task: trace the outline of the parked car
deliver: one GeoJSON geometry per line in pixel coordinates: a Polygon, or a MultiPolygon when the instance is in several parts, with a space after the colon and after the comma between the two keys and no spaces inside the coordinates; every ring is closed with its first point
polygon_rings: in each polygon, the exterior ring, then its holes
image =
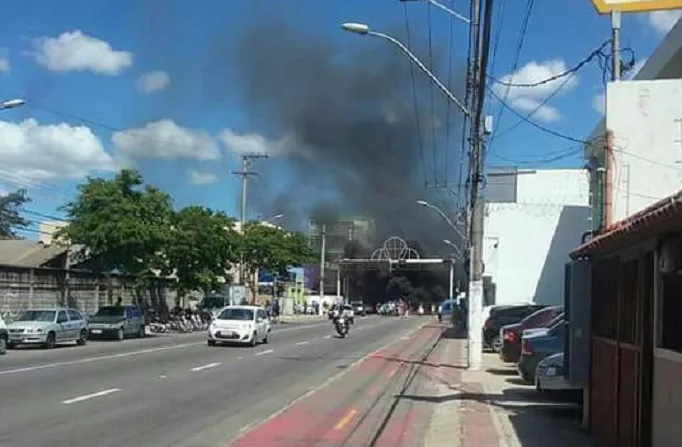
{"type": "Polygon", "coordinates": [[[7,345],[8,334],[7,330],[6,325],[1,315],[0,316],[0,355],[5,354],[7,345]]]}
{"type": "Polygon", "coordinates": [[[503,326],[500,330],[501,347],[499,354],[502,361],[508,363],[517,363],[521,353],[521,338],[524,330],[536,328],[545,326],[554,320],[557,315],[563,312],[563,306],[554,306],[541,309],[522,319],[519,323],[503,326]]]}
{"type": "Polygon", "coordinates": [[[79,311],[69,308],[51,308],[47,309],[31,309],[23,311],[14,321],[7,325],[8,337],[7,347],[11,349],[18,345],[31,344],[39,344],[48,349],[52,348],[57,344],[75,341],[79,345],[85,345],[88,338],[88,329],[86,320],[79,311]]]}
{"type": "Polygon", "coordinates": [[[525,380],[534,383],[536,370],[539,363],[545,358],[557,353],[563,352],[564,348],[565,320],[556,324],[545,333],[532,334],[522,339],[522,350],[520,359],[517,365],[517,369],[521,377],[525,380]]]}
{"type": "Polygon", "coordinates": [[[207,334],[207,342],[208,346],[213,346],[224,343],[233,343],[248,344],[254,347],[260,342],[268,343],[271,330],[270,321],[265,310],[257,306],[227,306],[220,311],[209,327],[207,334]]]}
{"type": "Polygon", "coordinates": [[[483,332],[483,340],[485,345],[497,352],[501,349],[500,327],[517,323],[527,316],[547,306],[534,304],[522,304],[520,305],[503,305],[491,309],[488,317],[485,322],[483,332]]]}
{"type": "Polygon", "coordinates": [[[571,385],[564,376],[564,353],[560,352],[547,357],[538,363],[535,375],[535,385],[538,392],[553,391],[563,391],[578,390],[582,388],[571,385]]]}
{"type": "Polygon", "coordinates": [[[522,332],[521,338],[535,334],[546,334],[548,330],[556,324],[565,320],[565,316],[564,312],[560,312],[554,319],[544,326],[541,327],[524,329],[523,334],[522,332]]]}
{"type": "Polygon", "coordinates": [[[106,306],[99,308],[97,312],[89,318],[89,334],[90,338],[98,338],[100,337],[113,338],[120,341],[129,336],[134,336],[140,338],[145,337],[145,319],[142,311],[138,306],[128,305],[123,306],[106,306]]]}
{"type": "Polygon", "coordinates": [[[364,305],[362,301],[354,301],[349,304],[353,307],[354,314],[356,315],[365,316],[366,314],[366,310],[364,305]]]}

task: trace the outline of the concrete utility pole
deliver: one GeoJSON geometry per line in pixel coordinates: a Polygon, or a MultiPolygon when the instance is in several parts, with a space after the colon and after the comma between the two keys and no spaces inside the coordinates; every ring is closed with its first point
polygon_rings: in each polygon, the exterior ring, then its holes
{"type": "Polygon", "coordinates": [[[320,230],[321,243],[320,258],[320,269],[319,286],[319,290],[320,306],[324,298],[325,273],[326,255],[326,225],[322,223],[320,230]]]}
{"type": "MultiPolygon", "coordinates": [[[[235,175],[241,177],[242,182],[241,189],[241,209],[240,214],[241,232],[244,232],[246,223],[247,205],[247,185],[249,177],[257,175],[257,172],[251,170],[254,161],[258,159],[264,159],[269,158],[267,154],[252,153],[242,154],[242,171],[231,171],[235,175]]],[[[239,281],[242,285],[246,285],[243,258],[243,253],[239,266],[239,281]]]]}
{"type": "Polygon", "coordinates": [[[483,122],[482,117],[485,95],[486,76],[492,23],[493,0],[485,0],[485,8],[481,12],[481,0],[472,0],[472,23],[471,27],[472,39],[475,44],[473,71],[473,89],[472,93],[473,115],[471,126],[471,158],[470,162],[471,182],[470,208],[471,212],[470,233],[470,263],[468,307],[468,368],[472,370],[480,369],[482,361],[483,266],[482,255],[483,251],[484,199],[482,192],[483,176],[483,122]],[[480,19],[483,15],[483,31],[480,30],[480,19]]]}

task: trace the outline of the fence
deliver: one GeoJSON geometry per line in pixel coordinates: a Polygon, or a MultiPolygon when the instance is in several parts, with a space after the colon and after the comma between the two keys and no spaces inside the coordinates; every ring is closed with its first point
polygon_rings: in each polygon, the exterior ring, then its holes
{"type": "Polygon", "coordinates": [[[69,306],[80,310],[86,314],[93,314],[100,306],[112,304],[121,296],[124,304],[136,303],[146,307],[150,306],[163,313],[175,304],[177,294],[171,289],[169,280],[154,277],[144,290],[136,289],[131,279],[123,276],[106,276],[86,271],[67,271],[62,269],[44,268],[32,268],[0,265],[0,314],[3,318],[10,321],[22,311],[29,308],[40,308],[62,306],[69,306]]]}

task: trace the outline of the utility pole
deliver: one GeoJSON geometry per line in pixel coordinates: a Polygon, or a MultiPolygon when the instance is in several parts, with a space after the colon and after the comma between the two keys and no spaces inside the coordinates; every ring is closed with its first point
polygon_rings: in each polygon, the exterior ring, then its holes
{"type": "Polygon", "coordinates": [[[320,262],[319,292],[320,305],[322,305],[324,297],[325,273],[326,255],[325,257],[326,247],[326,225],[322,223],[321,227],[321,231],[320,235],[321,239],[320,262]]]}
{"type": "Polygon", "coordinates": [[[471,126],[471,154],[470,161],[471,181],[470,204],[471,217],[470,228],[470,263],[468,303],[468,367],[471,371],[480,369],[482,361],[483,263],[482,259],[483,247],[484,207],[484,198],[482,193],[483,179],[483,123],[482,116],[485,97],[486,76],[492,23],[493,0],[485,0],[485,8],[481,11],[481,0],[472,0],[472,34],[475,47],[473,69],[473,89],[472,93],[473,116],[471,126]],[[480,30],[481,18],[483,16],[483,31],[480,30]]]}
{"type": "MultiPolygon", "coordinates": [[[[613,224],[613,194],[614,160],[614,136],[612,131],[607,129],[605,137],[604,147],[605,163],[603,201],[603,229],[607,229],[613,224]]],[[[621,12],[616,10],[611,12],[611,18],[612,38],[611,42],[612,48],[612,64],[611,68],[612,74],[611,78],[612,82],[618,82],[621,77],[620,38],[621,12]]]]}
{"type": "MultiPolygon", "coordinates": [[[[243,235],[245,230],[247,209],[247,185],[249,177],[257,175],[257,172],[251,170],[254,161],[260,159],[267,159],[269,155],[260,153],[248,153],[242,155],[242,170],[238,171],[232,171],[233,174],[241,178],[242,183],[241,188],[241,204],[240,219],[241,231],[243,235]]],[[[243,252],[242,255],[239,266],[239,281],[242,285],[246,285],[245,276],[243,257],[243,252]]]]}

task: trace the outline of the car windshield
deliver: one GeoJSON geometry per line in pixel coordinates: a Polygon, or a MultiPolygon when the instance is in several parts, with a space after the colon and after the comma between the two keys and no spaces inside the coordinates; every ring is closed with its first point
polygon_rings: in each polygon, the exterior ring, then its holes
{"type": "Polygon", "coordinates": [[[50,322],[54,321],[55,317],[56,311],[48,310],[27,310],[22,313],[15,321],[31,321],[50,322]]]}
{"type": "Polygon", "coordinates": [[[102,307],[96,312],[95,316],[100,317],[120,317],[124,316],[124,308],[119,306],[108,306],[106,307],[102,307]]]}
{"type": "Polygon", "coordinates": [[[208,296],[204,297],[199,306],[201,308],[209,309],[214,308],[220,308],[225,305],[225,301],[224,297],[220,296],[208,296]]]}
{"type": "Polygon", "coordinates": [[[250,321],[254,319],[254,311],[250,309],[236,308],[228,308],[223,310],[217,318],[223,320],[229,320],[250,321]]]}

